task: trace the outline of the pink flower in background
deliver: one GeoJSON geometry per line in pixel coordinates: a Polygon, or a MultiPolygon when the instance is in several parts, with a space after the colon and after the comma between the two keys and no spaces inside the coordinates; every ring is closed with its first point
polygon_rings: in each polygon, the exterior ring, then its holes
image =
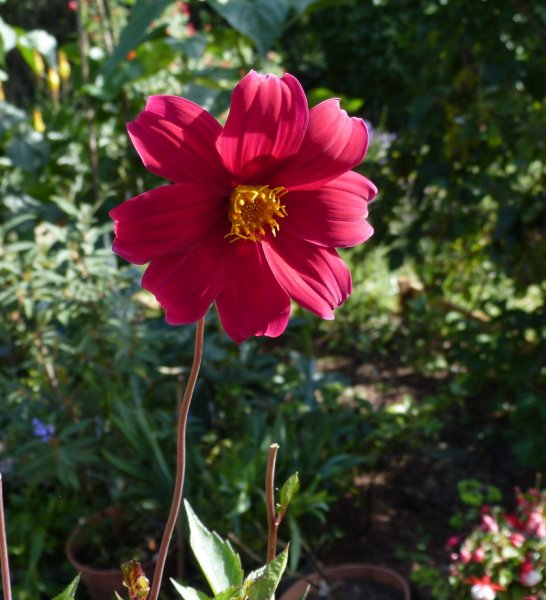
{"type": "Polygon", "coordinates": [[[252,335],[279,336],[289,320],[291,299],[324,319],[333,319],[333,310],[344,302],[352,290],[349,270],[336,251],[336,247],[349,247],[366,241],[374,232],[366,220],[368,203],[377,191],[369,180],[351,170],[364,159],[369,138],[363,120],[349,117],[335,99],[327,100],[309,110],[303,89],[293,76],[262,75],[251,71],[234,89],[228,120],[223,128],[208,112],[188,100],[173,96],[155,96],[148,99],[145,110],[127,128],[146,169],[175,183],[151,190],[127,201],[110,212],[115,224],[114,252],[136,265],[150,262],[141,285],[153,293],[165,310],[167,322],[174,325],[191,323],[202,317],[214,301],[226,332],[238,343],[252,335]]]}
{"type": "Polygon", "coordinates": [[[528,533],[533,534],[542,539],[546,537],[546,523],[543,516],[541,508],[537,510],[533,510],[529,515],[528,520],[526,525],[526,529],[528,533]]]}
{"type": "Polygon", "coordinates": [[[497,533],[499,530],[499,526],[497,522],[491,515],[487,514],[482,514],[482,528],[486,531],[493,533],[497,533]]]}
{"type": "Polygon", "coordinates": [[[484,548],[480,546],[472,553],[472,560],[475,562],[479,563],[483,562],[483,561],[485,557],[485,552],[484,548]]]}
{"type": "Polygon", "coordinates": [[[468,583],[472,584],[470,591],[473,600],[494,600],[496,597],[496,591],[502,591],[506,589],[503,586],[493,583],[489,576],[485,576],[481,578],[473,577],[469,579],[468,583]]]}
{"type": "Polygon", "coordinates": [[[531,560],[528,557],[521,565],[519,579],[521,584],[526,587],[532,587],[536,585],[542,581],[542,576],[535,568],[531,560]]]}
{"type": "Polygon", "coordinates": [[[453,535],[448,538],[446,542],[446,546],[451,549],[453,549],[459,546],[461,540],[461,536],[459,535],[453,535]]]}
{"type": "Polygon", "coordinates": [[[472,554],[471,553],[468,549],[463,547],[460,552],[460,559],[463,564],[469,563],[470,562],[472,558],[472,554]]]}
{"type": "Polygon", "coordinates": [[[524,543],[526,538],[523,534],[519,533],[514,533],[510,534],[509,539],[513,546],[517,548],[521,547],[524,543]]]}

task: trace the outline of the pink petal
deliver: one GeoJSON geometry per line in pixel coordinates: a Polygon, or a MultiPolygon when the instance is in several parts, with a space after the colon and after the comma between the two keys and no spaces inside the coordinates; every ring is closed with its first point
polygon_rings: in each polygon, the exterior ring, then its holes
{"type": "Polygon", "coordinates": [[[215,300],[222,323],[228,335],[238,343],[253,335],[263,335],[276,338],[285,330],[290,314],[290,299],[277,282],[270,269],[259,244],[241,241],[233,244],[236,248],[236,256],[230,273],[221,292],[215,300]]]}
{"type": "Polygon", "coordinates": [[[354,172],[349,172],[329,182],[316,191],[296,191],[288,193],[283,199],[288,215],[281,223],[281,230],[318,245],[330,247],[352,247],[365,241],[374,233],[371,225],[365,220],[368,214],[367,203],[375,196],[376,188],[368,179],[354,172]]]}
{"type": "Polygon", "coordinates": [[[337,99],[331,99],[322,102],[311,109],[307,131],[298,154],[279,171],[269,185],[280,185],[290,190],[301,189],[317,189],[323,184],[352,169],[362,161],[366,153],[368,144],[368,133],[363,119],[349,117],[345,111],[341,110],[337,99]]]}
{"type": "Polygon", "coordinates": [[[157,96],[150,99],[149,103],[154,112],[147,110],[140,113],[135,121],[127,124],[129,135],[146,168],[155,174],[177,183],[190,181],[207,182],[213,181],[219,185],[229,186],[230,179],[222,164],[215,146],[221,127],[213,124],[214,118],[201,108],[198,113],[193,103],[180,99],[178,103],[157,96]],[[188,109],[184,113],[184,105],[188,109]],[[176,119],[176,123],[169,119],[176,119]]]}
{"type": "Polygon", "coordinates": [[[218,148],[226,167],[235,177],[238,183],[268,184],[270,175],[278,166],[281,160],[296,153],[300,146],[307,126],[309,114],[306,98],[303,90],[297,79],[287,73],[281,78],[274,75],[262,75],[252,71],[239,82],[233,93],[230,111],[223,131],[218,140],[218,148]]]}
{"type": "Polygon", "coordinates": [[[161,187],[144,193],[127,201],[110,211],[110,216],[115,221],[114,229],[116,236],[113,245],[113,250],[124,259],[137,264],[143,264],[153,259],[172,254],[181,254],[189,251],[202,241],[203,237],[222,220],[227,223],[225,207],[226,196],[222,188],[193,183],[185,183],[161,187]]]}
{"type": "Polygon", "coordinates": [[[335,250],[314,245],[291,235],[281,230],[276,238],[270,237],[262,243],[265,255],[273,273],[279,283],[292,299],[305,308],[325,319],[333,319],[334,315],[332,311],[346,300],[352,289],[351,275],[348,268],[335,250]]]}
{"type": "Polygon", "coordinates": [[[224,225],[211,231],[194,250],[180,256],[175,255],[159,258],[152,261],[142,278],[142,287],[152,292],[165,310],[167,323],[174,325],[188,324],[196,321],[204,315],[220,291],[229,272],[234,253],[232,246],[224,238],[224,225]]]}

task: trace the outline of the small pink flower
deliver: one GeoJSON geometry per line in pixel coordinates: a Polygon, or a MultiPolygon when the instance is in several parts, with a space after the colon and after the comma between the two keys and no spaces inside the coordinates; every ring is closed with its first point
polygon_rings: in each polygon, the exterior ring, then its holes
{"type": "Polygon", "coordinates": [[[460,552],[460,558],[462,563],[466,564],[470,562],[472,558],[472,555],[470,551],[466,548],[462,548],[460,552]]]}
{"type": "Polygon", "coordinates": [[[145,110],[128,127],[130,137],[147,170],[175,183],[143,193],[109,212],[115,223],[114,251],[128,261],[139,264],[149,263],[141,285],[153,293],[165,310],[167,323],[178,325],[191,323],[203,317],[214,302],[226,333],[238,343],[253,335],[280,336],[289,321],[291,300],[325,319],[334,319],[334,310],[346,300],[352,289],[350,272],[334,248],[358,245],[370,237],[374,231],[366,220],[369,202],[377,192],[370,180],[352,171],[366,156],[368,133],[362,119],[350,118],[335,99],[326,100],[309,110],[304,91],[294,76],[261,75],[251,70],[234,89],[228,118],[223,128],[207,111],[188,100],[173,96],[153,96],[148,99],[145,110]]]}
{"type": "Polygon", "coordinates": [[[520,533],[514,533],[510,534],[509,539],[511,543],[514,547],[519,548],[524,544],[525,540],[526,539],[524,535],[520,533]]]}
{"type": "Polygon", "coordinates": [[[474,584],[471,588],[470,592],[473,600],[495,600],[496,596],[495,590],[490,586],[486,584],[474,584]]]}
{"type": "Polygon", "coordinates": [[[530,558],[526,558],[521,565],[520,568],[519,580],[522,585],[526,587],[532,587],[538,584],[542,580],[542,576],[535,568],[530,558]]]}
{"type": "Polygon", "coordinates": [[[497,533],[499,530],[499,526],[497,522],[491,515],[487,514],[482,514],[482,528],[486,531],[492,533],[497,533]]]}
{"type": "Polygon", "coordinates": [[[67,4],[68,9],[74,12],[77,11],[78,7],[78,5],[77,0],[69,0],[67,4]]]}
{"type": "Polygon", "coordinates": [[[512,528],[520,530],[524,530],[525,528],[525,523],[522,521],[515,515],[505,513],[503,516],[504,518],[509,524],[512,528]]]}
{"type": "Polygon", "coordinates": [[[460,542],[461,536],[457,535],[452,535],[454,536],[451,536],[447,539],[446,544],[447,548],[452,549],[458,547],[460,542]]]}
{"type": "Polygon", "coordinates": [[[465,582],[472,584],[470,592],[473,600],[494,600],[496,597],[496,591],[503,591],[507,589],[500,585],[493,583],[489,576],[485,576],[481,578],[473,577],[465,582]]]}
{"type": "Polygon", "coordinates": [[[483,562],[483,561],[485,557],[485,552],[484,548],[480,545],[472,554],[472,561],[479,563],[483,562]]]}
{"type": "Polygon", "coordinates": [[[523,586],[528,587],[533,587],[542,581],[542,575],[537,571],[533,569],[525,573],[520,573],[520,582],[523,586]]]}
{"type": "Polygon", "coordinates": [[[535,535],[540,538],[546,537],[546,524],[541,510],[535,510],[530,513],[527,521],[526,528],[527,532],[535,535]]]}

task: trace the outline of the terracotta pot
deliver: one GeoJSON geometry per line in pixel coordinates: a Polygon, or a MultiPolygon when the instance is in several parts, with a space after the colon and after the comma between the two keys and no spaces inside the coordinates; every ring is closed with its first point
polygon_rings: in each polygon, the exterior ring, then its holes
{"type": "Polygon", "coordinates": [[[356,563],[352,563],[323,569],[323,573],[314,572],[297,581],[292,585],[280,596],[280,600],[299,600],[309,584],[312,592],[314,583],[317,585],[324,580],[323,574],[329,581],[341,581],[341,580],[354,582],[365,581],[376,583],[388,586],[402,593],[404,600],[411,600],[410,588],[406,580],[394,571],[388,568],[365,564],[356,563]]]}
{"type": "MultiPolygon", "coordinates": [[[[110,507],[92,516],[83,524],[75,528],[70,535],[66,543],[65,549],[68,560],[81,575],[81,580],[86,587],[92,600],[113,600],[115,590],[123,597],[125,597],[122,574],[120,567],[109,569],[96,568],[81,563],[76,557],[77,553],[83,542],[82,535],[85,529],[105,518],[115,518],[119,511],[114,507],[110,507]]],[[[141,565],[147,577],[151,580],[156,566],[156,561],[149,561],[141,565]]]]}

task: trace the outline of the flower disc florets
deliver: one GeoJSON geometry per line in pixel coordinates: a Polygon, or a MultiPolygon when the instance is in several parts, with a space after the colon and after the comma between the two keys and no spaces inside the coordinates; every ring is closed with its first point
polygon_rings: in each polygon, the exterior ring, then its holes
{"type": "Polygon", "coordinates": [[[230,204],[228,215],[231,225],[231,230],[225,237],[232,237],[231,241],[242,239],[254,242],[262,241],[266,233],[265,227],[269,227],[274,237],[280,228],[277,218],[283,218],[287,215],[285,206],[280,203],[280,198],[287,193],[283,187],[270,188],[266,185],[259,186],[253,185],[238,185],[230,196],[230,204]]]}

